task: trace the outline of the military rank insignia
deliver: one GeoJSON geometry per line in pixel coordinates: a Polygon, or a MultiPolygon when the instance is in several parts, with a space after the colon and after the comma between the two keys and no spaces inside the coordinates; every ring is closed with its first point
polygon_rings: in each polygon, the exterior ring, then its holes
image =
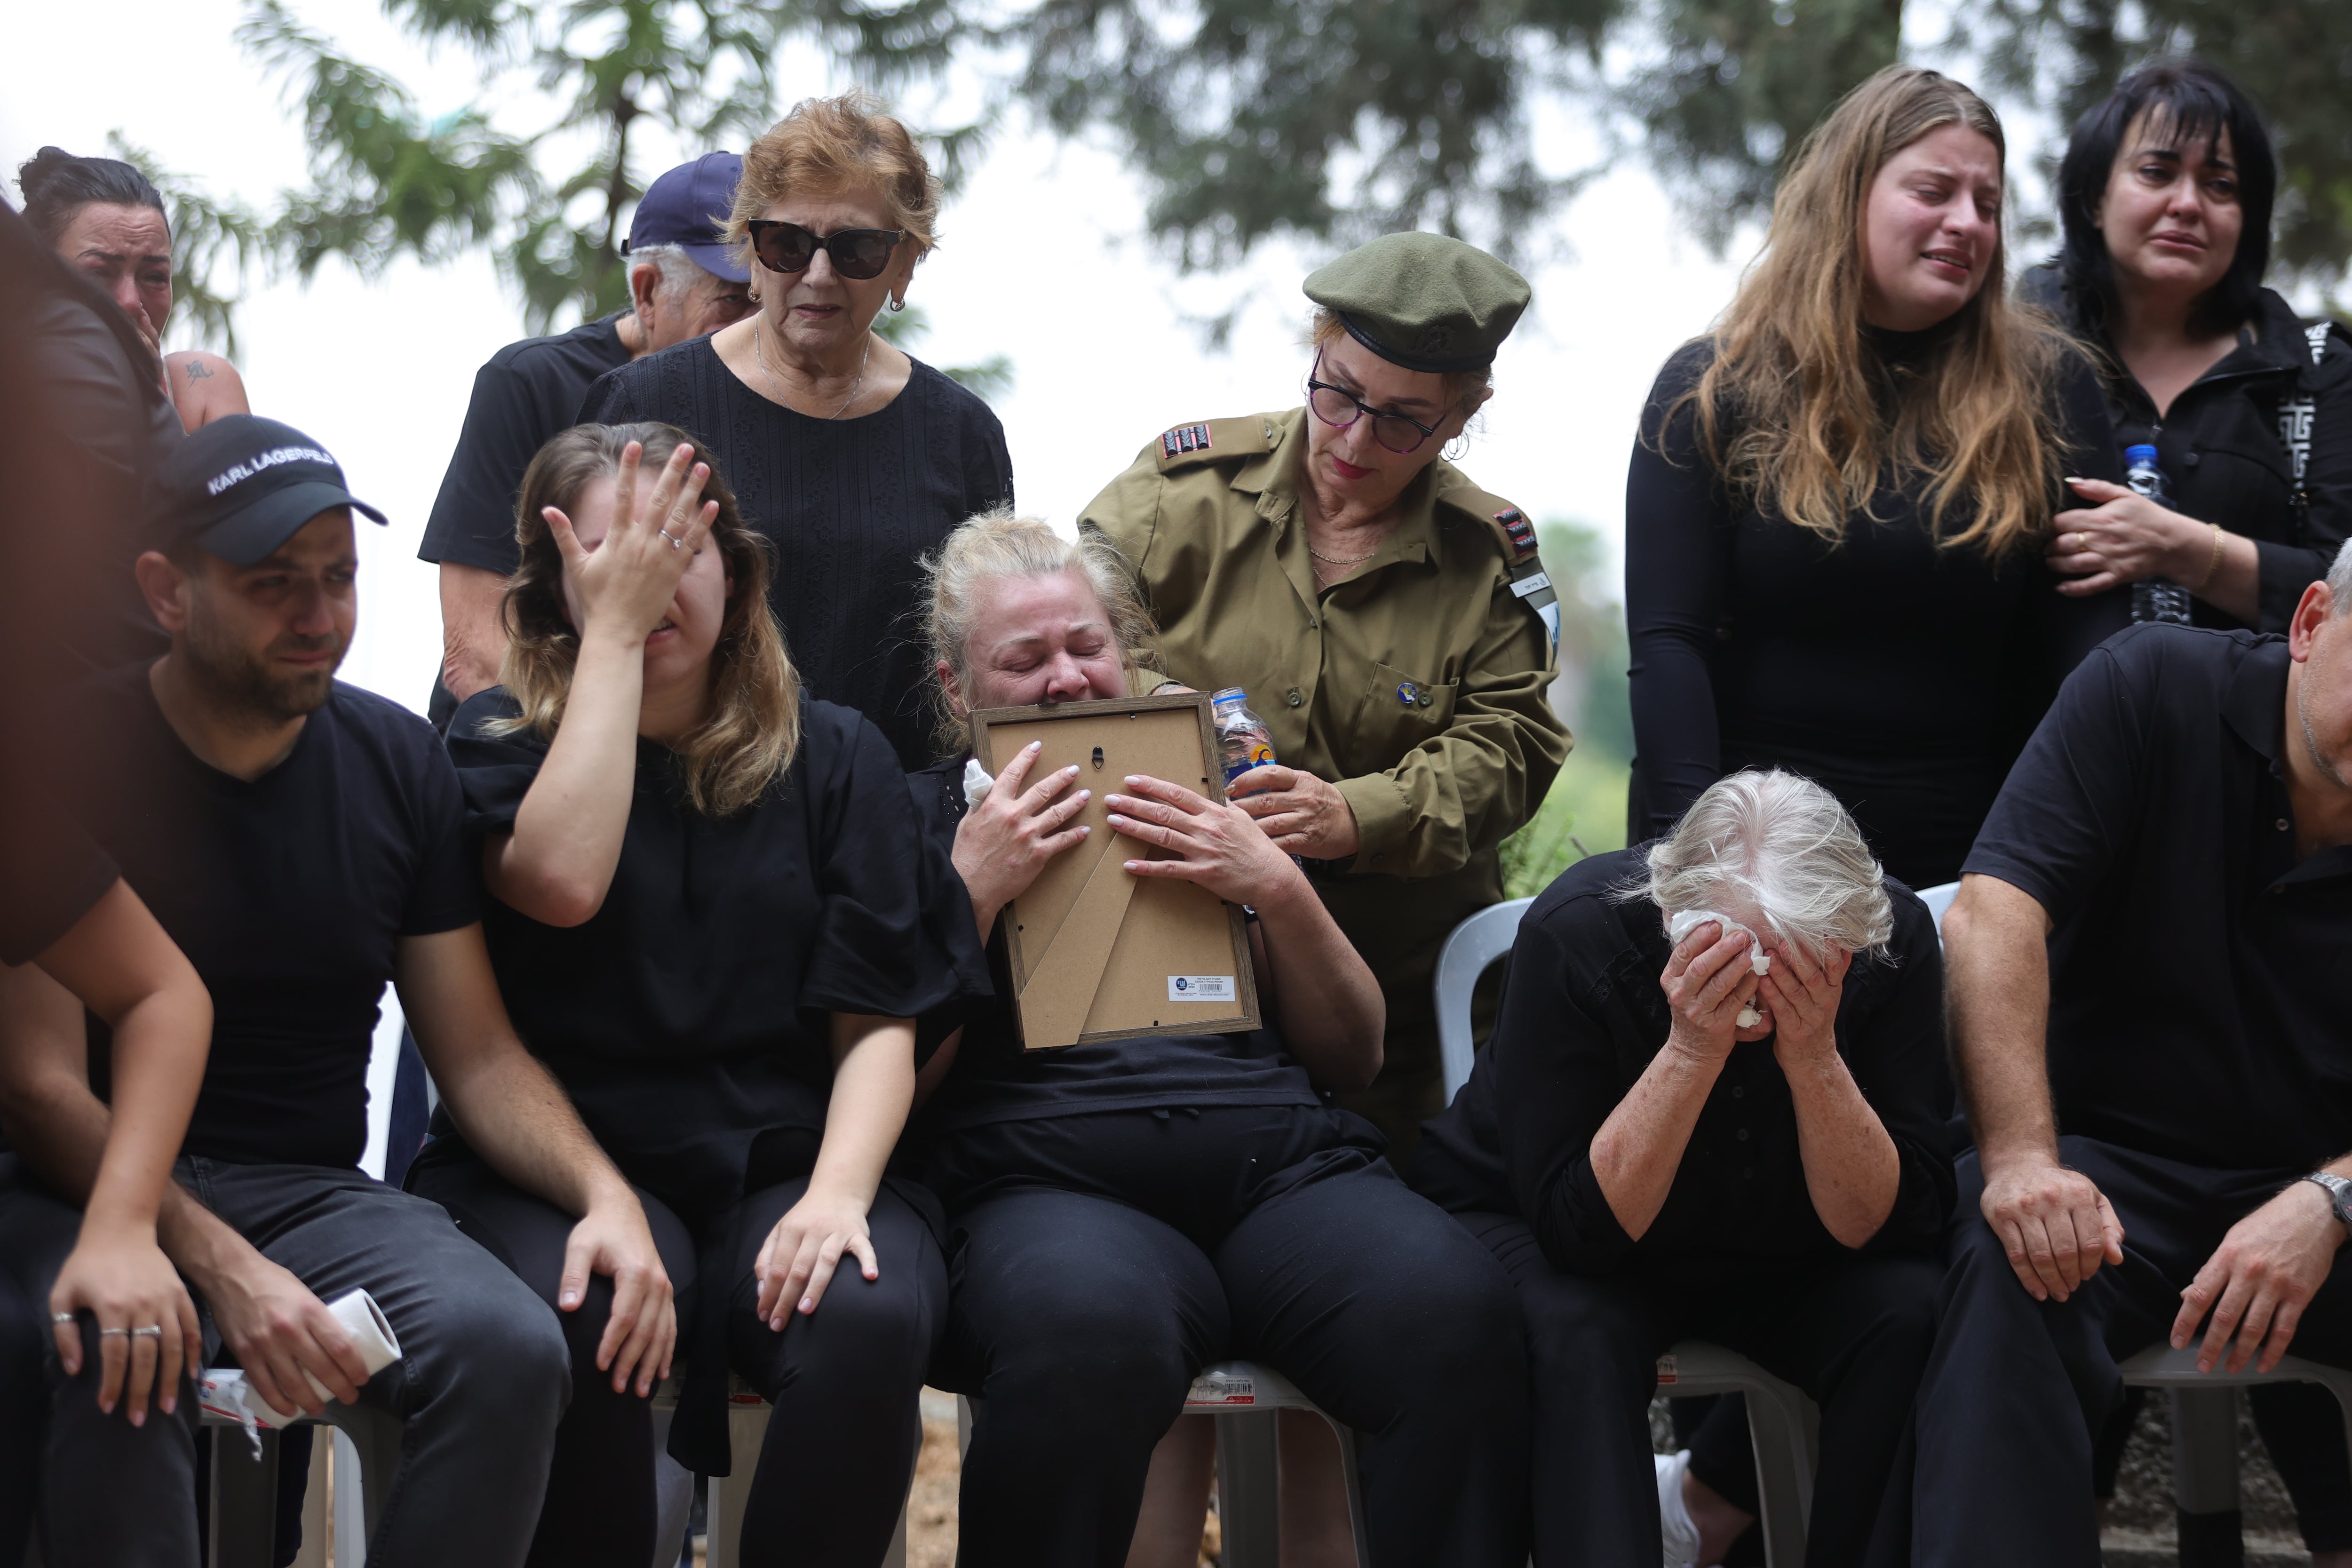
{"type": "Polygon", "coordinates": [[[1523,556],[1534,553],[1537,548],[1536,535],[1532,526],[1517,508],[1509,507],[1495,514],[1496,521],[1502,526],[1512,541],[1518,552],[1523,556]]]}
{"type": "Polygon", "coordinates": [[[1210,426],[1203,422],[1179,426],[1166,431],[1161,437],[1164,457],[1171,458],[1209,449],[1212,444],[1210,426]]]}

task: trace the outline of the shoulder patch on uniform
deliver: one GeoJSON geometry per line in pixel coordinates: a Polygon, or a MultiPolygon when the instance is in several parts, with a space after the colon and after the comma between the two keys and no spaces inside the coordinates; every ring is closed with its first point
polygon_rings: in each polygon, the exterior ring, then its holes
{"type": "Polygon", "coordinates": [[[1260,454],[1269,450],[1273,443],[1273,421],[1267,417],[1251,416],[1189,423],[1171,427],[1160,435],[1150,450],[1162,472],[1183,466],[1260,454]]]}
{"type": "Polygon", "coordinates": [[[1524,557],[1534,553],[1537,549],[1537,539],[1533,526],[1517,507],[1507,506],[1493,513],[1494,519],[1512,543],[1516,556],[1524,557]]]}

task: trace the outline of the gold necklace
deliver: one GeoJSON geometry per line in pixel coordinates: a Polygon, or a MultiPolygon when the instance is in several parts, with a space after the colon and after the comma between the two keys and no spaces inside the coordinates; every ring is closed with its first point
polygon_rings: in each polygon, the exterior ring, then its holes
{"type": "MultiPolygon", "coordinates": [[[[764,338],[760,329],[766,320],[763,314],[755,320],[755,359],[776,400],[786,406],[790,406],[765,361],[764,353],[764,338]]],[[[827,416],[827,422],[838,421],[854,403],[862,388],[863,380],[870,357],[873,336],[870,331],[866,337],[859,368],[848,397],[832,416],[827,416]]]]}

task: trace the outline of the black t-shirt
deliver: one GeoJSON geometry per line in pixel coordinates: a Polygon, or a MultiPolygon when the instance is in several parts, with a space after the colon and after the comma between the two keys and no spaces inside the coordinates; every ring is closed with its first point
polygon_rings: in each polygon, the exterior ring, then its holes
{"type": "Polygon", "coordinates": [[[75,762],[73,808],[204,979],[215,1012],[210,1056],[184,1152],[237,1163],[355,1166],[366,1146],[366,1072],[383,987],[394,977],[398,939],[463,928],[478,919],[457,781],[429,725],[392,702],[342,683],[306,721],[288,757],[250,784],[206,766],[178,740],[153,698],[146,666],[130,666],[82,688],[82,715],[93,742],[75,762]]]}
{"type": "MultiPolygon", "coordinates": [[[[468,565],[509,577],[519,567],[515,511],[523,478],[532,458],[548,439],[578,423],[581,403],[598,376],[631,359],[615,327],[625,312],[616,312],[560,334],[520,341],[500,349],[478,370],[466,418],[419,546],[420,560],[468,565]]],[[[445,729],[458,704],[436,674],[427,711],[436,727],[445,729]]]]}
{"type": "Polygon", "coordinates": [[[689,431],[733,488],[744,520],[775,544],[778,566],[770,594],[795,664],[812,694],[862,711],[880,728],[908,769],[933,757],[928,694],[931,672],[918,618],[928,598],[917,563],[965,518],[1013,500],[1012,468],[1001,425],[983,401],[935,369],[916,361],[908,384],[888,405],[856,419],[830,421],[796,413],[752,391],[727,369],[709,339],[697,339],[623,366],[597,383],[582,411],[583,420],[609,424],[656,419],[689,431]]]}
{"type": "MultiPolygon", "coordinates": [[[[960,1017],[965,1030],[952,1068],[922,1115],[919,1130],[928,1136],[985,1123],[1110,1110],[1249,1106],[1318,1106],[1325,1102],[1302,1067],[1287,1056],[1273,1027],[1230,1035],[1152,1036],[1032,1052],[1024,1048],[1013,1009],[1003,942],[990,943],[989,957],[996,982],[994,997],[972,1004],[960,1017]]],[[[963,757],[908,775],[924,830],[942,855],[950,854],[964,806],[961,784],[963,757]]]]}
{"type": "MultiPolygon", "coordinates": [[[[1412,1184],[1449,1210],[1517,1213],[1531,1226],[1549,1259],[1563,1269],[1599,1276],[1629,1268],[1703,1273],[1730,1260],[1833,1257],[1846,1251],[1822,1226],[1806,1184],[1791,1096],[1770,1038],[1737,1044],[1704,1104],[1660,1214],[1637,1243],[1619,1225],[1591,1170],[1591,1142],[1667,1040],[1673,1021],[1659,979],[1673,951],[1655,903],[1613,896],[1643,870],[1640,848],[1593,856],[1567,869],[1528,909],[1518,930],[1496,1028],[1449,1110],[1427,1123],[1412,1168],[1412,1184]]],[[[1896,927],[1887,956],[1857,958],[1844,982],[1835,1028],[1840,1056],[1895,1146],[1901,1166],[1896,1201],[1868,1248],[1935,1250],[1954,1201],[1955,1181],[1945,1125],[1952,1103],[1944,1047],[1940,952],[1934,921],[1915,894],[1889,880],[1896,927]]]]}
{"type": "MultiPolygon", "coordinates": [[[[830,1014],[839,1012],[910,1018],[988,987],[969,901],[950,864],[919,830],[898,763],[877,729],[846,708],[804,700],[800,747],[786,775],[755,807],[716,820],[691,808],[674,754],[653,742],[639,742],[637,784],[614,880],[597,914],[572,929],[546,926],[485,897],[485,927],[509,1013],[527,1045],[562,1079],[589,1127],[626,1173],[698,1224],[747,1190],[808,1171],[821,1138],[832,1078],[830,1014]]],[[[535,733],[486,734],[485,726],[519,711],[503,688],[491,688],[461,706],[447,740],[464,785],[469,838],[508,832],[550,749],[535,733]]]]}
{"type": "Polygon", "coordinates": [[[1964,868],[2014,885],[2039,900],[2053,920],[2049,1068],[2061,1130],[2214,1169],[2303,1169],[2352,1148],[2352,846],[2324,848],[2299,863],[2284,767],[2286,724],[2287,643],[2281,637],[2143,625],[2098,648],[2072,677],[2012,771],[1964,868]]]}
{"type": "MultiPolygon", "coordinates": [[[[1701,342],[1675,354],[1654,384],[1628,471],[1626,558],[1632,710],[1638,747],[1629,836],[1639,841],[1667,832],[1695,798],[1719,777],[1750,765],[1801,772],[1832,791],[1853,815],[1890,874],[1916,888],[1952,880],[2012,760],[2066,674],[2099,641],[2128,623],[2128,595],[2117,591],[2085,601],[2062,596],[2035,544],[1996,561],[1976,547],[1938,548],[1918,483],[1884,486],[1834,549],[1814,533],[1727,497],[1698,446],[1694,404],[1660,430],[1664,410],[1701,375],[1714,350],[1701,342]]],[[[2055,412],[2079,475],[2121,481],[2099,384],[2088,365],[2071,358],[2055,412]]],[[[1898,368],[1933,351],[1933,334],[1873,334],[1885,363],[1898,368]]]]}

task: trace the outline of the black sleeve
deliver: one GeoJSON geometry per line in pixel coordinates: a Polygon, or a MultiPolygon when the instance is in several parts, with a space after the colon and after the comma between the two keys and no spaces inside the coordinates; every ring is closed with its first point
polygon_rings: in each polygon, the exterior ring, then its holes
{"type": "MultiPolygon", "coordinates": [[[[2020,738],[2031,732],[2062,685],[2094,647],[2130,625],[2130,590],[2123,586],[2084,599],[2057,593],[2058,575],[2038,558],[2039,540],[2032,549],[2020,549],[2018,568],[2036,574],[2033,668],[2022,673],[2014,693],[2018,710],[2011,734],[2020,738]]],[[[2125,477],[2102,385],[2095,370],[2079,353],[2068,352],[2056,388],[2055,412],[2069,475],[2122,485],[2125,477]]]]}
{"type": "Polygon", "coordinates": [[[1631,710],[1645,792],[1646,824],[1633,825],[1637,837],[1664,833],[1721,773],[1719,724],[1712,684],[1713,652],[1728,588],[1727,506],[1696,442],[1695,405],[1685,403],[1668,423],[1664,411],[1702,373],[1712,350],[1700,343],[1679,352],[1664,368],[1650,395],[1629,467],[1625,517],[1625,590],[1631,659],[1631,710]]]}
{"type": "Polygon", "coordinates": [[[1986,874],[2016,887],[2039,901],[2053,921],[2062,922],[2088,898],[2108,871],[2137,843],[2143,809],[2141,785],[2158,760],[2152,756],[2149,637],[2166,628],[2142,626],[2094,651],[2071,675],[2010,773],[1963,866],[1963,874],[1986,874]]]}
{"type": "Polygon", "coordinates": [[[527,387],[509,368],[494,361],[478,370],[464,424],[425,527],[418,556],[425,561],[472,566],[511,576],[519,563],[515,511],[521,479],[541,443],[538,420],[527,387]]]}
{"type": "Polygon", "coordinates": [[[2339,337],[2333,343],[2336,356],[2329,383],[2315,395],[2301,489],[2306,500],[2294,544],[2258,541],[2258,631],[2284,633],[2308,584],[2325,578],[2352,530],[2352,353],[2339,337]]]}
{"type": "Polygon", "coordinates": [[[835,715],[812,714],[811,727],[855,719],[854,730],[836,742],[842,753],[806,771],[807,787],[824,793],[812,805],[824,835],[816,879],[823,908],[801,994],[805,1007],[909,1019],[961,997],[989,995],[992,990],[967,892],[931,834],[923,831],[895,751],[871,721],[838,710],[835,715]]]}
{"type": "Polygon", "coordinates": [[[1895,896],[1896,933],[1891,946],[1892,983],[1844,1048],[1849,1071],[1897,1150],[1900,1175],[1895,1205],[1867,1248],[1916,1250],[1938,1247],[1956,1197],[1956,1179],[1948,1129],[1953,1100],[1944,1028],[1941,952],[1933,918],[1914,895],[1895,896]]]}
{"type": "Polygon", "coordinates": [[[1589,1145],[1623,1093],[1614,1047],[1608,1029],[1581,1005],[1569,983],[1568,948],[1579,906],[1572,902],[1547,911],[1530,910],[1516,939],[1496,1028],[1487,1046],[1497,1138],[1517,1210],[1530,1225],[1548,1259],[1565,1270],[1587,1275],[1607,1273],[1626,1262],[1635,1244],[1615,1219],[1591,1168],[1589,1145]]]}
{"type": "Polygon", "coordinates": [[[466,829],[466,810],[458,778],[436,735],[420,720],[411,720],[418,731],[412,790],[417,831],[417,856],[398,934],[404,936],[427,935],[475,924],[480,918],[475,864],[466,829]]]}
{"type": "Polygon", "coordinates": [[[446,744],[463,792],[465,830],[469,842],[477,847],[488,835],[510,833],[520,806],[547,756],[548,744],[530,731],[494,732],[491,726],[515,717],[520,710],[503,688],[492,687],[467,700],[451,720],[446,744]]]}
{"type": "Polygon", "coordinates": [[[965,460],[965,501],[967,517],[1001,506],[1015,505],[1012,463],[1000,420],[975,396],[962,443],[965,460]]]}
{"type": "Polygon", "coordinates": [[[611,425],[631,423],[650,417],[642,411],[636,385],[637,377],[630,373],[637,367],[634,364],[618,367],[598,377],[583,398],[576,423],[611,425]]]}

